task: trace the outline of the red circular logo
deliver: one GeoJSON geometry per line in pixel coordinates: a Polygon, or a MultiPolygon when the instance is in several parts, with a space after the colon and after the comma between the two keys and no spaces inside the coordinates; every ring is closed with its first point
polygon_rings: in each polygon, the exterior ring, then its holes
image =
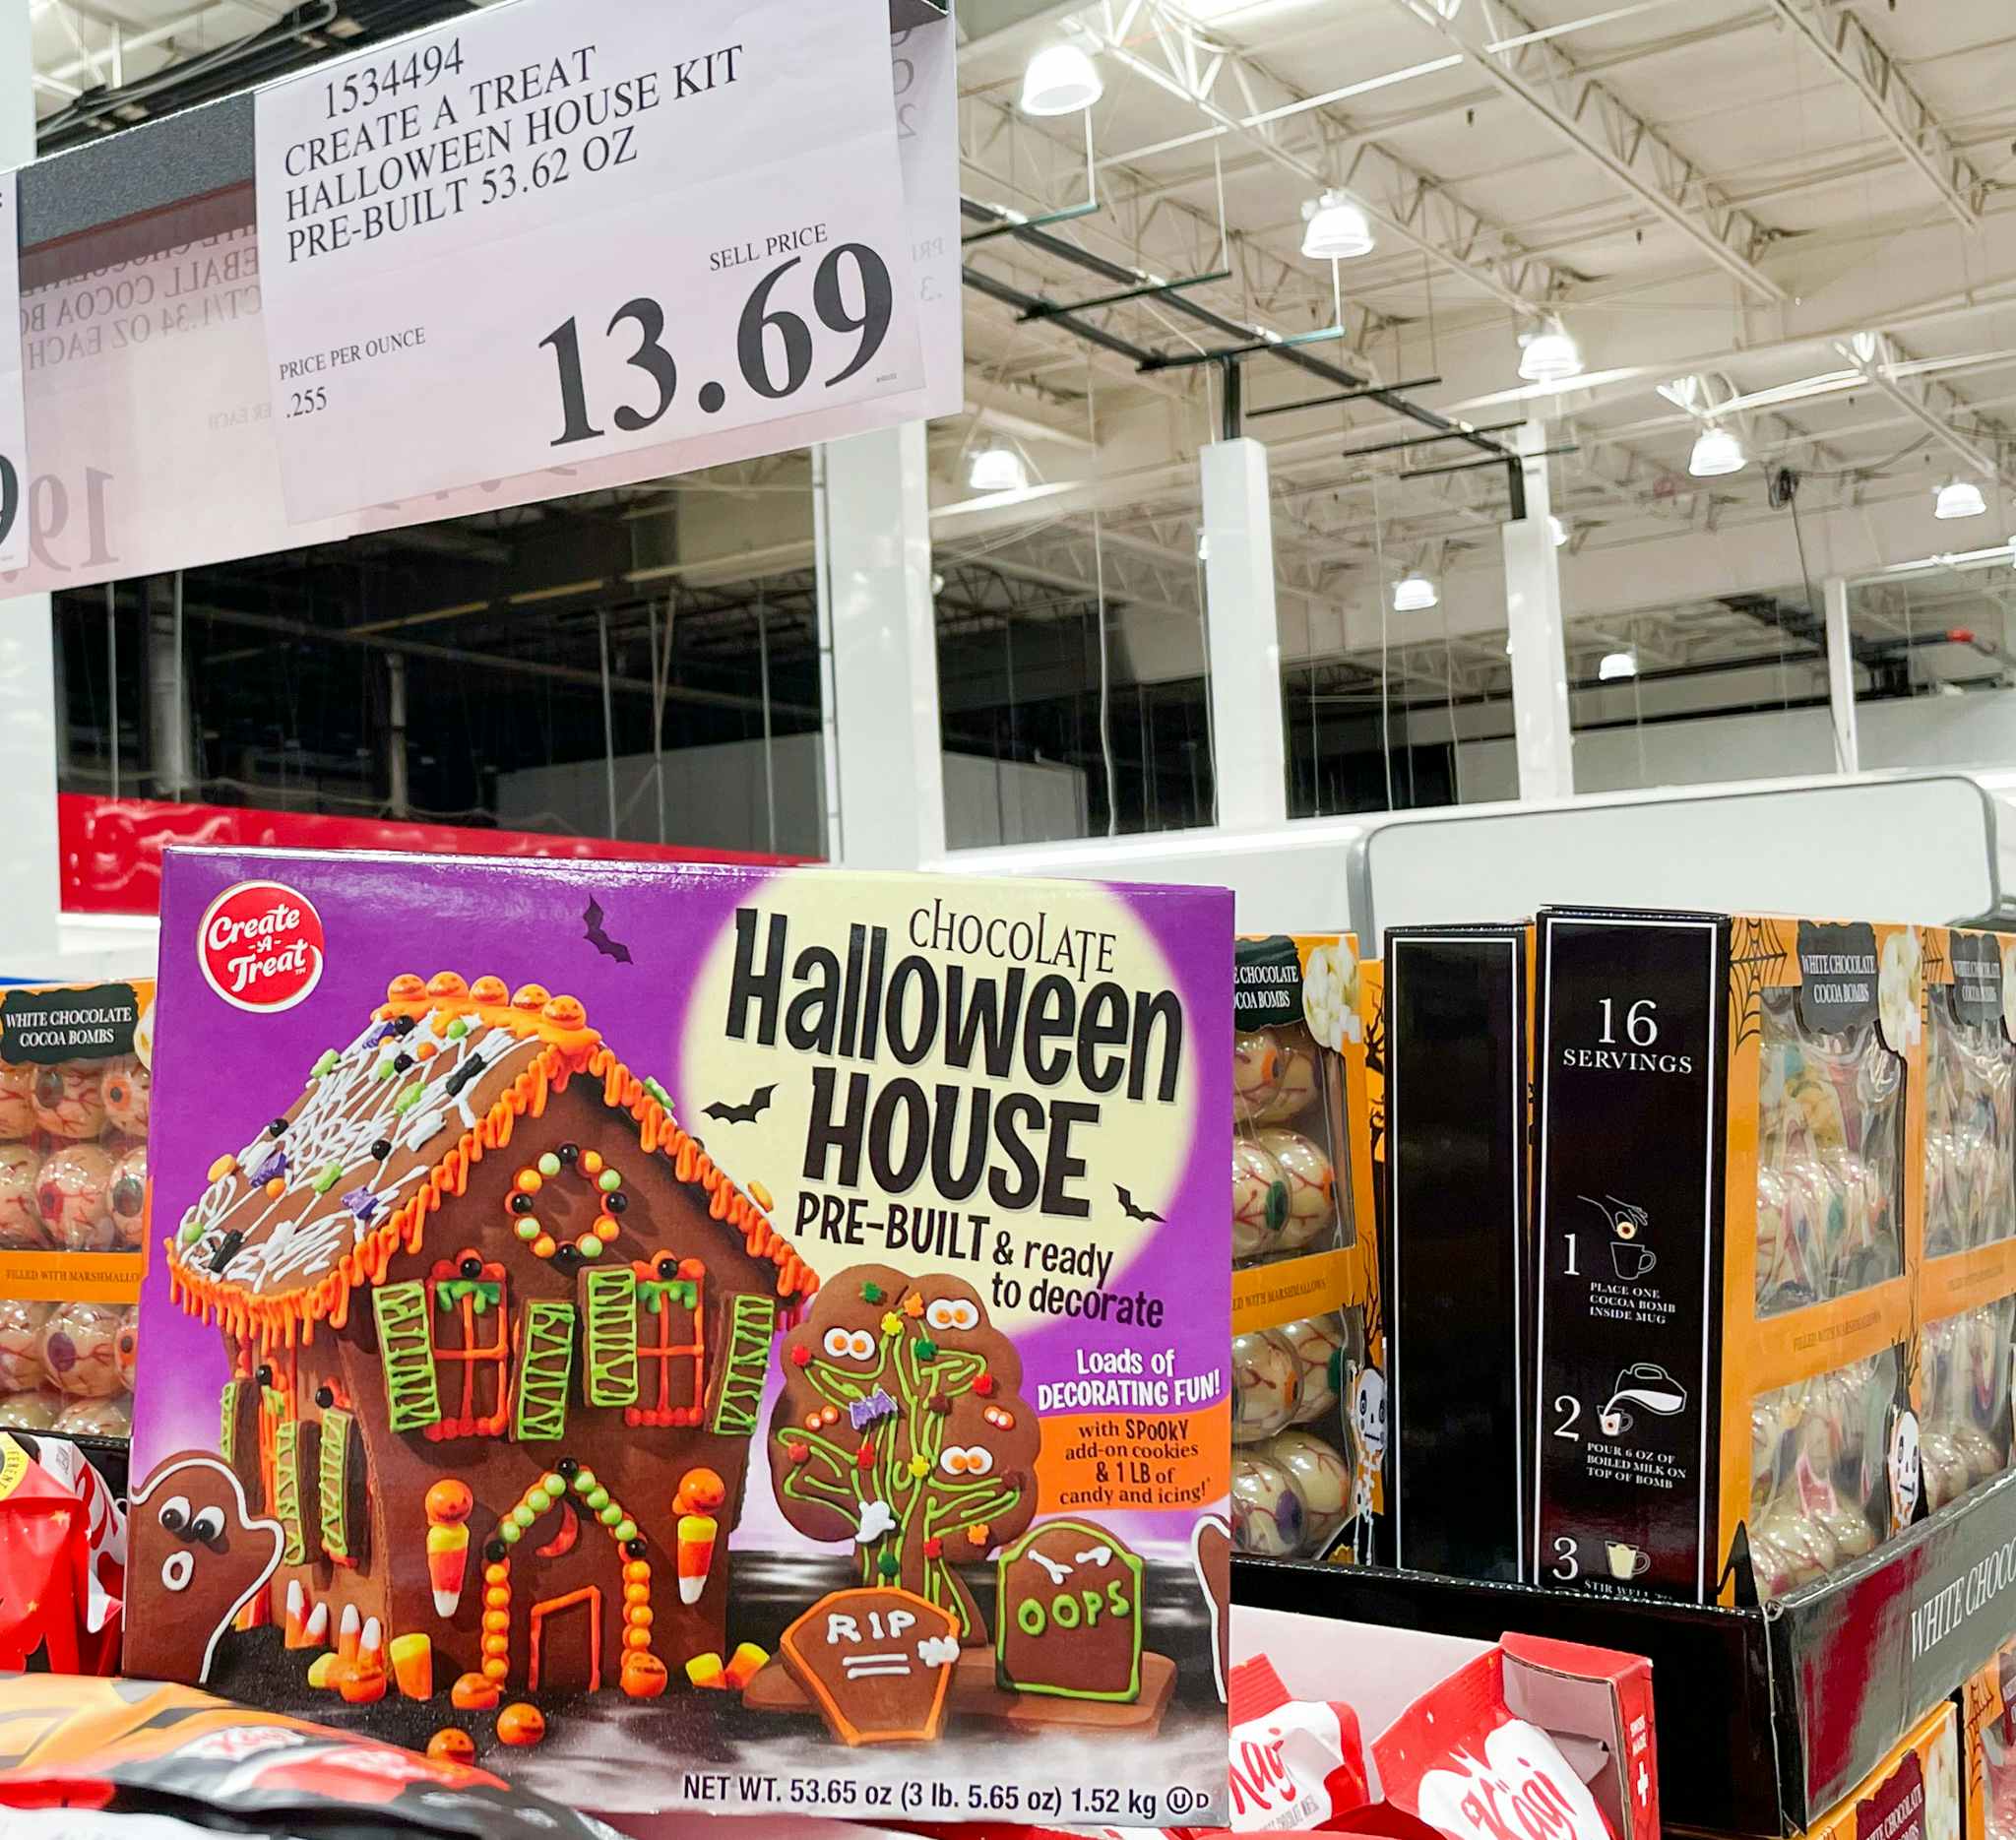
{"type": "Polygon", "coordinates": [[[324,967],[324,928],[317,911],[305,895],[282,883],[259,881],[236,884],[218,897],[206,912],[199,932],[198,955],[206,980],[217,994],[240,1010],[265,1013],[286,1010],[303,1001],[317,986],[324,967]]]}

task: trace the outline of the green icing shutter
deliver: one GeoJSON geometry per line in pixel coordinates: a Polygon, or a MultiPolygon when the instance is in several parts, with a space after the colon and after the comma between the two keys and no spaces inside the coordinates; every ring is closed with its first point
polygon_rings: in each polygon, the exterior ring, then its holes
{"type": "Polygon", "coordinates": [[[347,1524],[346,1506],[351,1483],[349,1467],[353,1437],[353,1419],[347,1411],[332,1407],[323,1414],[318,1469],[321,1541],[324,1554],[334,1561],[351,1561],[351,1531],[347,1524]]]}
{"type": "Polygon", "coordinates": [[[274,1512],[284,1526],[283,1563],[301,1566],[318,1554],[312,1542],[316,1533],[314,1508],[318,1472],[315,1427],[284,1419],[275,1428],[275,1490],[274,1512]]]}
{"type": "Polygon", "coordinates": [[[759,1407],[768,1369],[776,1313],[775,1300],[763,1295],[737,1294],[731,1298],[727,1356],[718,1393],[712,1428],[716,1435],[750,1436],[757,1428],[759,1407]]]}
{"type": "Polygon", "coordinates": [[[522,1343],[518,1391],[514,1408],[513,1435],[519,1441],[556,1441],[565,1435],[577,1311],[572,1303],[536,1299],[525,1303],[521,1319],[522,1343]]]}
{"type": "Polygon", "coordinates": [[[588,1405],[598,1408],[630,1407],[636,1403],[639,1393],[637,1280],[632,1270],[595,1269],[584,1274],[585,1323],[585,1395],[588,1405]]]}
{"type": "Polygon", "coordinates": [[[222,1390],[220,1405],[220,1454],[226,1467],[235,1469],[238,1459],[238,1434],[241,1414],[253,1383],[244,1378],[234,1378],[226,1383],[222,1390]]]}
{"type": "Polygon", "coordinates": [[[378,1329],[379,1350],[385,1377],[390,1428],[395,1432],[420,1431],[436,1424],[441,1417],[424,1286],[416,1280],[373,1289],[373,1307],[378,1329]]]}

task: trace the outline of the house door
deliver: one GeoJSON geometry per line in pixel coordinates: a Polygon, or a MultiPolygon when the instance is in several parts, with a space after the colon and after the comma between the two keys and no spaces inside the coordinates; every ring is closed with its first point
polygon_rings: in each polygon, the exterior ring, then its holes
{"type": "Polygon", "coordinates": [[[602,1605],[599,1587],[590,1586],[535,1604],[531,1610],[527,1686],[529,1693],[597,1691],[601,1682],[602,1605]]]}

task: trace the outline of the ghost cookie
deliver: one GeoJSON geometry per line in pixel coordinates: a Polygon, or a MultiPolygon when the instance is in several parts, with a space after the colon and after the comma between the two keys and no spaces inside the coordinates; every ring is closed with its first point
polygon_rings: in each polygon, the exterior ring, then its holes
{"type": "Polygon", "coordinates": [[[179,1679],[200,1684],[208,1681],[220,1637],[273,1577],[281,1559],[284,1536],[280,1522],[252,1517],[240,1480],[216,1456],[202,1452],[179,1452],[164,1460],[132,1498],[129,1526],[132,1568],[167,1593],[155,1616],[135,1620],[126,1633],[124,1666],[139,1678],[179,1679]]]}
{"type": "Polygon", "coordinates": [[[1228,1522],[1218,1515],[1206,1515],[1194,1525],[1192,1539],[1192,1559],[1210,1618],[1215,1684],[1222,1702],[1228,1695],[1227,1673],[1229,1663],[1230,1572],[1230,1532],[1228,1522]]]}

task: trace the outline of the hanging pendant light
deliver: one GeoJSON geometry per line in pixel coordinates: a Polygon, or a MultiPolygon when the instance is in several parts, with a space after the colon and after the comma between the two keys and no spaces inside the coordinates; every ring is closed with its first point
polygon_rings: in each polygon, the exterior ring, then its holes
{"type": "Polygon", "coordinates": [[[1028,469],[1020,454],[1010,447],[996,445],[975,450],[970,464],[969,482],[972,489],[984,492],[1015,491],[1026,489],[1029,483],[1028,469]]]}
{"type": "Polygon", "coordinates": [[[1693,448],[1689,465],[1690,476],[1698,477],[1722,476],[1739,472],[1747,463],[1747,456],[1739,437],[1732,430],[1711,423],[1702,429],[1693,448]]]}
{"type": "Polygon", "coordinates": [[[1941,520],[1955,520],[1984,515],[1986,508],[1984,495],[1979,485],[1970,479],[1955,478],[1947,481],[1936,489],[1934,515],[1941,520]]]}
{"type": "Polygon", "coordinates": [[[1396,612],[1415,612],[1432,609],[1439,604],[1439,593],[1433,581],[1418,571],[1397,582],[1393,594],[1393,607],[1396,612]]]}
{"type": "Polygon", "coordinates": [[[1359,206],[1336,192],[1326,190],[1318,199],[1304,203],[1302,213],[1306,225],[1301,252],[1306,260],[1350,260],[1372,253],[1376,242],[1367,215],[1359,206]]]}
{"type": "Polygon", "coordinates": [[[1032,56],[1026,69],[1020,99],[1021,111],[1031,116],[1045,117],[1069,115],[1090,108],[1103,94],[1103,83],[1092,58],[1080,47],[1066,42],[1043,46],[1032,56]]]}
{"type": "Polygon", "coordinates": [[[1548,522],[1551,540],[1555,548],[1565,546],[1569,539],[1569,533],[1559,515],[1549,514],[1548,522]]]}
{"type": "Polygon", "coordinates": [[[1538,326],[1520,336],[1521,354],[1518,374],[1527,381],[1550,384],[1561,382],[1580,374],[1584,367],[1579,348],[1557,317],[1549,315],[1538,326]]]}

